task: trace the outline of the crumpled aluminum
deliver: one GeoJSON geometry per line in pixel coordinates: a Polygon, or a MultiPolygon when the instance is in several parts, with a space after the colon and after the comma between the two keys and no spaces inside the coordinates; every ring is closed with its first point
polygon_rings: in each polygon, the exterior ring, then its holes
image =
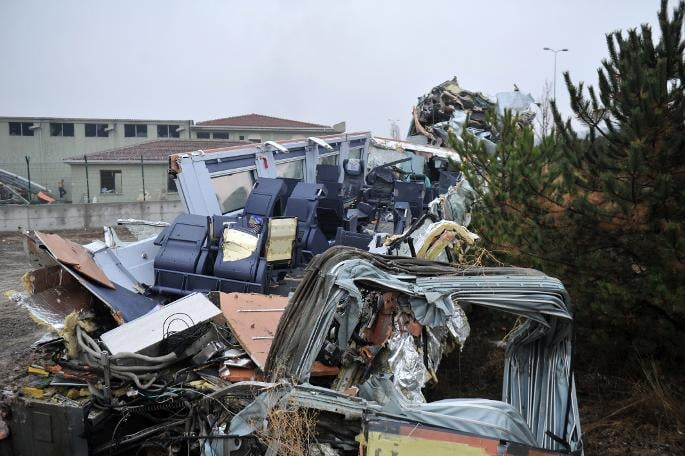
{"type": "Polygon", "coordinates": [[[387,340],[387,347],[390,352],[390,356],[388,360],[388,364],[393,374],[393,382],[403,396],[411,402],[418,403],[425,403],[426,401],[421,391],[424,385],[427,372],[422,356],[419,352],[414,342],[414,338],[408,330],[400,328],[396,326],[395,331],[391,337],[387,340]]]}
{"type": "Polygon", "coordinates": [[[476,199],[476,194],[468,181],[464,177],[448,189],[448,191],[444,196],[443,210],[444,219],[453,221],[465,227],[469,226],[471,219],[471,209],[476,199]]]}
{"type": "Polygon", "coordinates": [[[470,334],[470,326],[466,315],[463,309],[456,303],[454,303],[454,313],[449,318],[446,324],[446,326],[452,337],[456,340],[462,350],[466,340],[470,334]]]}

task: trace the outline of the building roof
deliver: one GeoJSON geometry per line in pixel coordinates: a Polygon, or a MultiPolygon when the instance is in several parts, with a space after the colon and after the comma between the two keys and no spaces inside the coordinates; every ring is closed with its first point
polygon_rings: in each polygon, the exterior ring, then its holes
{"type": "MultiPolygon", "coordinates": [[[[252,144],[246,141],[202,139],[160,139],[127,146],[86,154],[88,161],[139,161],[142,155],[144,160],[155,161],[163,161],[167,160],[169,155],[180,153],[187,153],[200,150],[221,148],[241,145],[252,144]]],[[[83,161],[83,156],[77,156],[64,159],[67,161],[83,161]]]]}
{"type": "Polygon", "coordinates": [[[198,122],[196,126],[211,126],[242,127],[281,128],[314,129],[332,129],[332,127],[324,125],[305,122],[286,119],[252,113],[246,115],[236,116],[198,122]]]}

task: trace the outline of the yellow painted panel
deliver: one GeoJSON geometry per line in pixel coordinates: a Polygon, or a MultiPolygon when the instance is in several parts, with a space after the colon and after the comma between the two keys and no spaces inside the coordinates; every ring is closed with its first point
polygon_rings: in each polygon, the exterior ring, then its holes
{"type": "Polygon", "coordinates": [[[482,448],[474,447],[465,443],[453,442],[420,438],[409,436],[376,432],[368,432],[367,450],[366,454],[377,456],[448,456],[489,456],[486,450],[482,448]]]}

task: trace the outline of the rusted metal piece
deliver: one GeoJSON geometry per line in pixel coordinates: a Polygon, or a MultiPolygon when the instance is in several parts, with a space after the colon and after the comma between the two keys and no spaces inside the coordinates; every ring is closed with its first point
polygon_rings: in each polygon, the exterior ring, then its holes
{"type": "MultiPolygon", "coordinates": [[[[255,364],[262,370],[272,344],[274,335],[281,317],[288,304],[288,299],[282,296],[247,293],[220,293],[220,307],[228,325],[242,347],[255,364]]],[[[261,373],[256,373],[255,369],[250,369],[235,367],[229,367],[229,373],[224,380],[235,381],[242,381],[246,379],[260,378],[261,373]]],[[[340,370],[336,367],[327,366],[317,361],[312,366],[311,375],[315,377],[324,376],[336,376],[340,370]]]]}
{"type": "Polygon", "coordinates": [[[421,336],[422,331],[423,327],[417,320],[413,319],[409,324],[407,328],[408,328],[408,331],[413,335],[411,336],[417,337],[421,336]]]}
{"type": "Polygon", "coordinates": [[[112,289],[116,288],[99,266],[95,262],[90,252],[82,246],[71,241],[64,239],[60,236],[55,234],[47,234],[35,231],[36,236],[59,262],[74,267],[78,272],[104,286],[112,289]]]}
{"type": "Polygon", "coordinates": [[[377,315],[373,326],[364,330],[364,335],[365,339],[374,345],[380,346],[384,345],[388,338],[391,336],[393,327],[393,316],[397,308],[398,292],[394,291],[388,291],[383,294],[383,308],[377,315]]]}
{"type": "Polygon", "coordinates": [[[273,337],[283,312],[274,309],[285,309],[288,304],[288,298],[274,295],[264,295],[249,293],[222,293],[220,297],[220,306],[223,314],[232,332],[248,355],[259,368],[263,370],[272,342],[273,337]]]}

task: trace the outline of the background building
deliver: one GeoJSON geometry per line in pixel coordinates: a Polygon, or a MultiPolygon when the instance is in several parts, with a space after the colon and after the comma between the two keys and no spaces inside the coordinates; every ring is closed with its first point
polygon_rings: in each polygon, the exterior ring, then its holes
{"type": "Polygon", "coordinates": [[[0,117],[0,168],[27,177],[28,172],[25,157],[29,156],[31,180],[48,188],[54,195],[59,196],[58,185],[63,180],[66,193],[63,199],[67,201],[73,200],[69,165],[64,162],[65,158],[118,147],[136,144],[158,138],[190,138],[190,130],[193,120],[152,120],[76,118],[1,117],[0,117]]]}
{"type": "Polygon", "coordinates": [[[345,132],[345,122],[330,126],[286,119],[256,114],[243,115],[199,122],[191,128],[193,138],[204,139],[225,139],[244,140],[257,143],[269,140],[276,141],[286,139],[300,138],[310,136],[327,135],[345,132]]]}
{"type": "Polygon", "coordinates": [[[223,140],[160,139],[138,144],[87,154],[87,163],[83,156],[74,156],[63,161],[71,168],[73,202],[97,202],[120,202],[143,201],[143,193],[147,201],[171,200],[178,199],[175,183],[168,176],[168,155],[245,144],[246,142],[223,140]]]}
{"type": "MultiPolygon", "coordinates": [[[[54,196],[59,197],[59,186],[62,181],[66,193],[61,200],[65,202],[79,202],[83,200],[86,188],[78,167],[70,168],[69,164],[76,164],[83,155],[103,151],[111,155],[114,149],[121,149],[121,153],[138,154],[137,158],[127,159],[126,163],[140,159],[139,151],[131,146],[156,140],[211,139],[225,141],[245,141],[258,142],[330,134],[345,131],[345,122],[330,126],[255,114],[244,115],[195,123],[191,120],[114,119],[75,118],[9,117],[0,117],[0,168],[25,177],[29,177],[25,157],[29,156],[31,180],[48,188],[54,196]],[[71,175],[72,168],[76,174],[71,175]]],[[[119,196],[109,195],[104,199],[113,201],[124,200],[124,194],[119,196]]],[[[96,196],[98,187],[91,181],[91,195],[96,196]]],[[[125,197],[127,201],[131,200],[127,188],[125,197]]],[[[103,166],[103,159],[92,158],[103,166]]],[[[142,192],[142,187],[138,184],[136,192],[142,192]]],[[[156,192],[152,192],[151,197],[155,198],[156,192]]],[[[116,162],[115,167],[124,163],[116,162]]]]}

